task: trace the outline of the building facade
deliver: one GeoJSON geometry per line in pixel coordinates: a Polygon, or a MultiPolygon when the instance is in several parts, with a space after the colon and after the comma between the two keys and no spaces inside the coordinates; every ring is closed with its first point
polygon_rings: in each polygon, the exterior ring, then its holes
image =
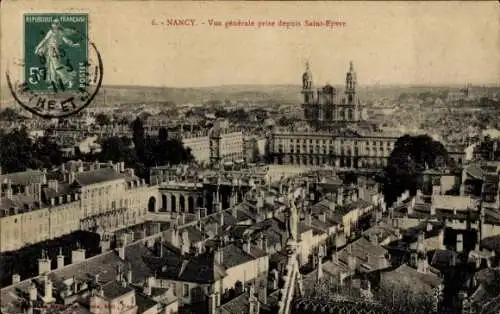
{"type": "Polygon", "coordinates": [[[315,91],[312,86],[312,75],[308,65],[302,77],[303,84],[302,88],[304,117],[309,126],[302,129],[291,129],[275,128],[269,136],[268,141],[268,150],[270,159],[273,163],[282,164],[309,165],[319,165],[328,164],[336,167],[347,168],[377,168],[384,167],[398,137],[377,131],[373,126],[366,122],[366,111],[362,106],[356,92],[357,79],[352,61],[346,77],[344,96],[341,97],[333,86],[327,85],[315,91]]]}
{"type": "Polygon", "coordinates": [[[63,169],[60,174],[61,180],[49,179],[44,179],[39,182],[28,182],[24,185],[13,186],[12,182],[7,176],[2,183],[3,194],[0,198],[0,229],[1,235],[0,252],[13,251],[28,245],[60,237],[78,230],[94,231],[102,234],[145,221],[148,208],[148,200],[159,193],[157,189],[146,185],[144,181],[135,176],[132,169],[125,169],[123,163],[111,164],[103,164],[93,163],[90,170],[78,166],[75,172],[71,169],[63,169]]]}

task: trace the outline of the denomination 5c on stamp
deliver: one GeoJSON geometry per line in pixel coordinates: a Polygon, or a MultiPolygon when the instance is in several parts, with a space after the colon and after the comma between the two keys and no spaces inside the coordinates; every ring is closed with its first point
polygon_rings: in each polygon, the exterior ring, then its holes
{"type": "Polygon", "coordinates": [[[35,14],[24,14],[23,18],[24,28],[24,58],[20,68],[15,69],[14,73],[7,71],[7,82],[14,98],[21,106],[34,114],[47,118],[64,117],[78,112],[87,106],[94,98],[102,83],[103,70],[101,57],[95,46],[88,38],[88,13],[37,13],[35,14]]]}

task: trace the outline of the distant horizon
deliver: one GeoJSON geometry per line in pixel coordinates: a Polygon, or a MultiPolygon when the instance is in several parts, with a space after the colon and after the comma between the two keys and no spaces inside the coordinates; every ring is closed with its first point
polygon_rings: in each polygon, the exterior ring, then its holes
{"type": "MultiPolygon", "coordinates": [[[[103,88],[109,87],[130,88],[154,88],[199,89],[229,87],[261,87],[265,86],[270,87],[297,87],[301,88],[301,84],[289,84],[285,83],[279,84],[273,84],[244,83],[240,84],[231,84],[211,85],[189,86],[153,85],[138,85],[116,84],[103,84],[103,88]]],[[[457,83],[441,84],[407,84],[404,83],[400,84],[358,84],[357,87],[361,89],[365,87],[373,88],[374,87],[394,87],[434,88],[441,87],[439,88],[458,87],[467,87],[469,83],[461,84],[457,83]]],[[[500,83],[483,83],[481,84],[470,84],[471,87],[483,87],[492,88],[496,87],[500,88],[500,83]]],[[[313,84],[313,88],[320,88],[328,84],[335,86],[342,86],[345,84],[335,84],[325,83],[323,84],[313,84]]]]}

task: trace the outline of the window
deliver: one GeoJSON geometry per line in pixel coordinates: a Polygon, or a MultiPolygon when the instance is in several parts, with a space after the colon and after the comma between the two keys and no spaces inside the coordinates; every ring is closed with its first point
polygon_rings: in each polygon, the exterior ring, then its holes
{"type": "Polygon", "coordinates": [[[189,297],[189,286],[188,284],[184,284],[183,287],[183,297],[189,297]]]}

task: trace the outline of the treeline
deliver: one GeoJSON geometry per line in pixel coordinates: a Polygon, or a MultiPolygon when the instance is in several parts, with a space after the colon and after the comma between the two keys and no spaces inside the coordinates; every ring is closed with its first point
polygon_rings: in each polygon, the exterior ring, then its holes
{"type": "MultiPolygon", "coordinates": [[[[141,119],[137,118],[132,124],[133,138],[117,137],[104,138],[101,142],[101,152],[94,154],[83,154],[77,151],[75,156],[69,159],[81,159],[85,161],[118,162],[125,162],[126,167],[134,168],[139,176],[147,179],[149,167],[171,164],[187,163],[194,160],[189,148],[185,148],[180,140],[168,138],[168,131],[162,127],[157,136],[149,136],[145,134],[144,127],[141,119]]],[[[25,127],[6,133],[0,130],[0,162],[3,173],[23,171],[30,169],[50,169],[68,160],[63,157],[60,146],[52,139],[48,137],[30,138],[27,129],[25,127]]]]}

